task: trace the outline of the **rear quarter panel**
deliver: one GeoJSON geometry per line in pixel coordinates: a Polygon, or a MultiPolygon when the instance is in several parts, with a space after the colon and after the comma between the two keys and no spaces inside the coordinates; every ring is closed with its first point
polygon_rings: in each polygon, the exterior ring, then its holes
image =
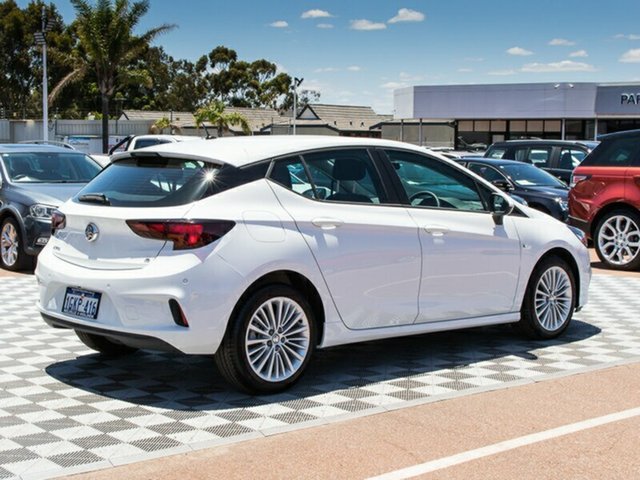
{"type": "Polygon", "coordinates": [[[574,171],[574,176],[585,175],[589,178],[578,183],[571,189],[569,196],[570,216],[591,223],[599,211],[607,205],[624,200],[625,194],[625,179],[627,167],[614,167],[580,166],[574,171]]]}

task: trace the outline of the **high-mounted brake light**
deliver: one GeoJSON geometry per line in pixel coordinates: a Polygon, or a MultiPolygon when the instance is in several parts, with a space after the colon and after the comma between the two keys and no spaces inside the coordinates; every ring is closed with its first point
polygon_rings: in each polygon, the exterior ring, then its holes
{"type": "Polygon", "coordinates": [[[219,239],[231,230],[235,225],[233,221],[215,220],[128,220],[127,223],[134,233],[142,237],[173,242],[173,250],[181,250],[198,248],[209,244],[219,239]]]}
{"type": "Polygon", "coordinates": [[[64,214],[58,210],[54,210],[51,214],[51,231],[52,235],[58,230],[65,228],[66,224],[66,218],[64,214]]]}

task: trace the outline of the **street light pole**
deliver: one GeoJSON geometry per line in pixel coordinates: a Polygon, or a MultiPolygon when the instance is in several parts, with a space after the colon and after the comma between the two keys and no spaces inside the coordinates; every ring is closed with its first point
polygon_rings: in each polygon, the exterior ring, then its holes
{"type": "Polygon", "coordinates": [[[42,82],[42,92],[43,100],[42,98],[43,112],[43,140],[48,142],[48,92],[47,69],[47,53],[46,34],[52,26],[48,25],[45,6],[43,4],[42,11],[42,30],[35,33],[36,44],[42,46],[43,77],[42,82]]]}
{"type": "Polygon", "coordinates": [[[297,108],[297,89],[303,81],[305,79],[301,78],[294,77],[294,98],[293,119],[293,135],[296,135],[296,128],[297,108]]]}

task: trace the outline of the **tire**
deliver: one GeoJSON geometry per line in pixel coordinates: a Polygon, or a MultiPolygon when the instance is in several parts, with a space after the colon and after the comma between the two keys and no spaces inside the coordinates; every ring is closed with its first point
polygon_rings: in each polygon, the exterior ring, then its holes
{"type": "Polygon", "coordinates": [[[88,333],[76,330],[75,332],[79,339],[88,347],[104,355],[114,357],[127,355],[136,351],[138,349],[114,342],[103,336],[88,333]]]}
{"type": "Polygon", "coordinates": [[[594,234],[594,243],[597,254],[601,261],[610,268],[618,270],[638,270],[640,266],[640,215],[637,211],[626,209],[617,209],[608,213],[598,222],[594,234]]]}
{"type": "Polygon", "coordinates": [[[25,252],[23,246],[23,241],[20,227],[17,221],[11,217],[7,217],[2,223],[0,230],[0,266],[6,270],[17,271],[33,268],[34,264],[34,259],[25,252]]]}
{"type": "Polygon", "coordinates": [[[537,265],[533,271],[526,290],[521,309],[521,320],[515,324],[516,329],[526,336],[536,339],[550,339],[561,335],[569,325],[576,305],[576,296],[577,290],[573,273],[567,262],[555,255],[544,259],[537,265]]]}
{"type": "Polygon", "coordinates": [[[286,389],[292,385],[300,378],[314,351],[316,343],[316,321],[308,301],[296,290],[286,285],[277,284],[264,287],[251,294],[248,299],[236,308],[237,314],[232,317],[221,345],[215,356],[215,362],[220,372],[227,381],[235,387],[250,394],[272,394],[286,389]]]}

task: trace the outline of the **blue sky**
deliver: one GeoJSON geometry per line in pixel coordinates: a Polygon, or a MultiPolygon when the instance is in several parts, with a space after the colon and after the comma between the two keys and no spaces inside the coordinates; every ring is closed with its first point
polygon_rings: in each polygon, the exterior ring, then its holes
{"type": "MultiPolygon", "coordinates": [[[[235,49],[243,60],[266,58],[291,75],[305,78],[302,88],[320,90],[323,103],[369,105],[380,113],[393,113],[393,88],[413,85],[493,83],[603,81],[608,82],[640,81],[640,2],[636,0],[432,0],[428,1],[356,0],[225,0],[185,0],[181,1],[151,0],[151,8],[141,25],[142,29],[165,23],[176,23],[178,28],[155,41],[174,57],[195,60],[219,44],[235,49]]],[[[76,16],[69,0],[56,0],[55,4],[68,23],[76,16]]]]}

